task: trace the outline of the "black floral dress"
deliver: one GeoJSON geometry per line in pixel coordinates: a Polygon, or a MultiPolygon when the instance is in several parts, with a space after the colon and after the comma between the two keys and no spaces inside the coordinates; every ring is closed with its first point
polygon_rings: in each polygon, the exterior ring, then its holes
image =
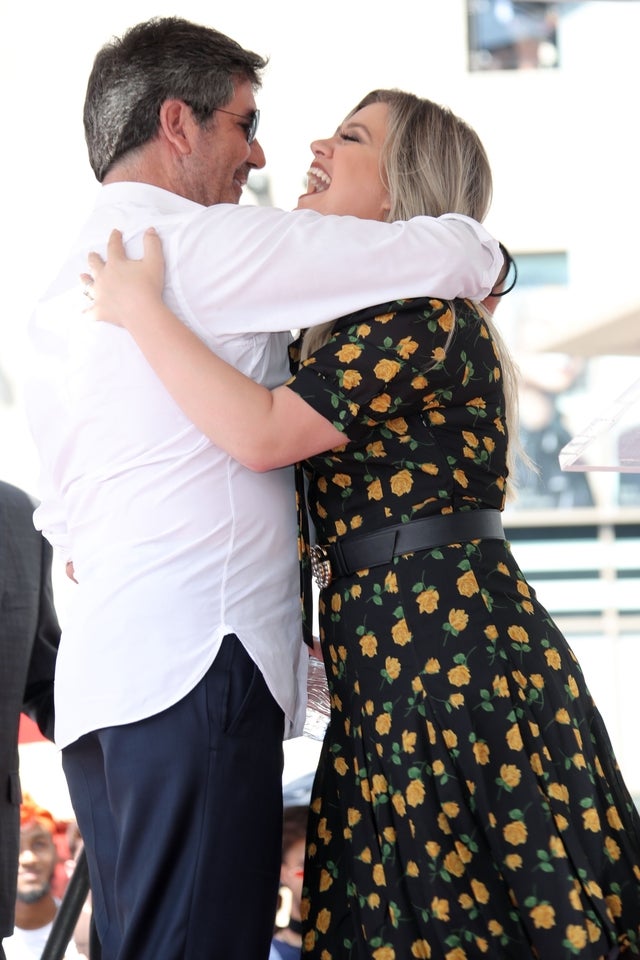
{"type": "MultiPolygon", "coordinates": [[[[616,766],[610,742],[573,653],[526,581],[505,541],[483,540],[424,551],[336,580],[320,594],[320,631],[333,708],[313,791],[303,906],[305,921],[303,956],[317,960],[381,960],[498,958],[560,960],[640,955],[640,820],[616,766]]],[[[489,330],[471,303],[428,299],[395,302],[339,320],[332,338],[303,365],[289,385],[347,435],[350,443],[308,461],[309,507],[320,543],[433,514],[504,506],[506,431],[501,371],[489,330]]]]}

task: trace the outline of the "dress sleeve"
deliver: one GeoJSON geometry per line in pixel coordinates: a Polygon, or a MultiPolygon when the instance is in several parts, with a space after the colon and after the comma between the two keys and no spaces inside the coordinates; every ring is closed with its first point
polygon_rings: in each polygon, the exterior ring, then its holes
{"type": "Polygon", "coordinates": [[[368,433],[374,424],[386,421],[393,427],[393,421],[423,407],[432,376],[437,378],[445,355],[444,348],[454,324],[453,310],[448,302],[422,299],[413,301],[398,301],[343,318],[335,325],[331,339],[305,361],[288,385],[317,411],[353,440],[368,433]]]}

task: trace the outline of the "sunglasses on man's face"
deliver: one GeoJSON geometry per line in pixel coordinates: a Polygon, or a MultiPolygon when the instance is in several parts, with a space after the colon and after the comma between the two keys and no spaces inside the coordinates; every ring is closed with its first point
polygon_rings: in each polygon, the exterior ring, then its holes
{"type": "Polygon", "coordinates": [[[247,144],[252,144],[255,139],[257,132],[260,116],[260,112],[257,108],[248,115],[240,114],[221,108],[213,108],[217,112],[221,112],[241,119],[245,121],[244,126],[246,133],[247,144]]]}

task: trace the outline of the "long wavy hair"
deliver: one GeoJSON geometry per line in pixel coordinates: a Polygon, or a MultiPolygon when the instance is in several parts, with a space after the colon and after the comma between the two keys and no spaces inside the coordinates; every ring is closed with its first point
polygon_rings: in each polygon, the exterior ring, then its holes
{"type": "MultiPolygon", "coordinates": [[[[390,222],[408,220],[418,215],[438,216],[448,213],[461,213],[482,223],[488,212],[492,197],[492,175],[486,152],[476,132],[464,121],[446,107],[403,91],[379,89],[369,93],[350,112],[349,117],[370,104],[383,103],[388,104],[388,124],[380,158],[380,176],[390,196],[390,208],[387,218],[390,222]]],[[[519,450],[517,423],[517,370],[506,346],[488,310],[477,304],[494,342],[502,370],[505,399],[505,414],[509,436],[508,463],[512,487],[514,451],[519,450]]],[[[301,353],[303,360],[330,338],[333,322],[311,329],[305,334],[301,353]]],[[[511,262],[510,258],[496,285],[496,291],[503,284],[511,262]]],[[[445,351],[454,333],[454,327],[445,346],[445,351]]]]}

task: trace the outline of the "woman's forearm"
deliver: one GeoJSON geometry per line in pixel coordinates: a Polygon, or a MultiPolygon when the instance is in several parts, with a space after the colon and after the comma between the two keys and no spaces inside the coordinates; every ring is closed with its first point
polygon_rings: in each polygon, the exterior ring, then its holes
{"type": "Polygon", "coordinates": [[[114,231],[109,241],[107,262],[93,252],[88,258],[94,277],[94,317],[126,328],[167,390],[189,419],[214,443],[249,468],[260,471],[287,465],[345,442],[344,437],[336,428],[291,390],[284,386],[271,390],[255,382],[219,357],[173,314],[161,299],[164,271],[161,242],[155,231],[147,231],[144,240],[144,259],[136,261],[126,259],[121,233],[114,231]]]}

